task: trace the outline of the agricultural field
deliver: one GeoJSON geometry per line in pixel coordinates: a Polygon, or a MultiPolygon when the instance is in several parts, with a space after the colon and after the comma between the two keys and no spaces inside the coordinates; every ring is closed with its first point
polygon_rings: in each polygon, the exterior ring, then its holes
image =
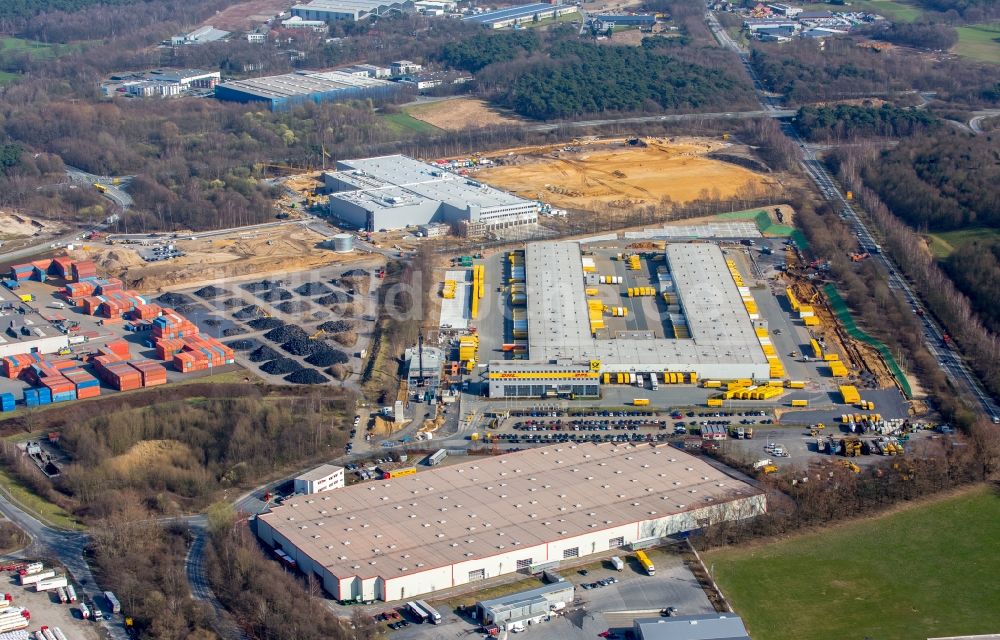
{"type": "Polygon", "coordinates": [[[994,633],[1000,616],[1000,555],[990,552],[1000,534],[1000,496],[989,486],[979,486],[939,499],[903,507],[887,515],[833,526],[822,532],[800,535],[774,543],[718,550],[705,554],[705,562],[714,568],[716,580],[756,640],[795,638],[802,640],[832,640],[867,637],[889,640],[994,633]]]}
{"type": "Polygon", "coordinates": [[[960,230],[927,234],[925,238],[929,249],[936,259],[944,259],[957,249],[974,240],[987,240],[1000,238],[1000,229],[984,228],[971,228],[960,230]]]}
{"type": "Polygon", "coordinates": [[[476,172],[477,177],[487,183],[516,193],[524,198],[539,199],[561,208],[588,210],[595,203],[639,205],[659,203],[666,196],[677,202],[685,202],[710,195],[727,198],[740,191],[774,184],[774,179],[739,166],[709,157],[712,152],[733,149],[724,143],[701,138],[644,139],[644,146],[628,146],[624,140],[604,140],[560,146],[533,147],[502,151],[492,155],[503,158],[505,165],[476,172]]]}
{"type": "Polygon", "coordinates": [[[1000,64],[1000,22],[958,27],[959,41],[954,50],[957,54],[974,59],[992,63],[1000,64]]]}
{"type": "Polygon", "coordinates": [[[508,124],[515,125],[523,122],[519,117],[507,115],[491,107],[484,101],[472,98],[458,98],[414,105],[406,107],[406,113],[413,118],[428,124],[436,128],[449,131],[508,124]]]}

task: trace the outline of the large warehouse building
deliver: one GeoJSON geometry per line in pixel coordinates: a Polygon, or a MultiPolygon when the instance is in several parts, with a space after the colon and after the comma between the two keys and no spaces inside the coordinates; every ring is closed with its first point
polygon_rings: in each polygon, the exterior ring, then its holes
{"type": "Polygon", "coordinates": [[[337,171],[323,175],[325,185],[332,193],[329,202],[329,213],[348,225],[369,231],[390,230],[435,223],[466,224],[471,233],[537,223],[539,205],[536,203],[403,155],[386,156],[337,162],[337,171]]]}
{"type": "Polygon", "coordinates": [[[753,323],[719,246],[708,243],[667,243],[664,258],[679,308],[675,319],[686,327],[687,337],[664,338],[642,326],[605,336],[594,336],[591,325],[586,288],[592,286],[584,273],[580,245],[574,242],[543,242],[529,244],[525,250],[525,282],[527,301],[527,360],[498,360],[488,363],[489,394],[491,398],[538,397],[549,395],[598,396],[600,376],[606,373],[694,373],[699,378],[768,380],[771,369],[753,323]]]}
{"type": "Polygon", "coordinates": [[[271,110],[284,110],[306,102],[318,103],[363,98],[387,98],[405,88],[400,84],[381,79],[365,77],[342,71],[335,70],[324,72],[303,71],[281,75],[226,82],[215,86],[215,98],[222,100],[246,103],[265,102],[271,110]]]}
{"type": "Polygon", "coordinates": [[[650,545],[672,535],[723,521],[749,518],[766,512],[764,493],[720,471],[700,459],[664,445],[618,445],[609,443],[547,446],[435,469],[392,480],[359,484],[323,494],[297,496],[257,518],[257,534],[266,544],[291,556],[305,574],[314,576],[333,597],[342,600],[400,600],[490,578],[638,544],[650,545]]]}
{"type": "Polygon", "coordinates": [[[505,8],[464,17],[463,22],[480,25],[492,29],[498,29],[515,26],[519,24],[557,18],[564,15],[578,12],[578,7],[574,5],[565,5],[554,3],[538,3],[505,8]]]}
{"type": "Polygon", "coordinates": [[[327,23],[341,21],[358,21],[373,16],[378,16],[396,12],[412,11],[414,7],[413,0],[405,0],[397,2],[392,2],[380,0],[314,0],[305,4],[292,6],[291,15],[309,21],[322,21],[327,23]]]}

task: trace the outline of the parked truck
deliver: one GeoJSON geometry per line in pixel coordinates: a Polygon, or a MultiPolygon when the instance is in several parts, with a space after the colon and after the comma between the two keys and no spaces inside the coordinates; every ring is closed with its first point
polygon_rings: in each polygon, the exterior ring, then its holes
{"type": "Polygon", "coordinates": [[[61,588],[68,586],[68,581],[66,575],[62,575],[39,581],[35,583],[36,592],[46,591],[61,588]]]}
{"type": "Polygon", "coordinates": [[[119,601],[113,592],[109,591],[104,591],[104,595],[108,602],[112,613],[115,614],[119,614],[121,611],[121,605],[119,601]]]}
{"type": "Polygon", "coordinates": [[[42,580],[52,578],[56,575],[54,570],[50,569],[49,570],[45,570],[35,573],[30,574],[22,573],[20,575],[20,584],[23,586],[34,584],[42,580]]]}
{"type": "Polygon", "coordinates": [[[86,604],[81,602],[79,605],[79,610],[82,618],[86,620],[86,619],[90,619],[91,613],[89,608],[86,604]]]}
{"type": "Polygon", "coordinates": [[[621,558],[617,556],[613,556],[610,560],[611,563],[618,572],[623,571],[624,567],[624,563],[621,558]]]}
{"type": "Polygon", "coordinates": [[[65,587],[60,587],[56,590],[61,604],[67,604],[69,600],[68,599],[68,595],[66,591],[65,587]]]}
{"type": "Polygon", "coordinates": [[[56,640],[56,637],[51,629],[46,626],[40,628],[40,632],[44,640],[56,640]]]}
{"type": "Polygon", "coordinates": [[[23,629],[29,626],[30,618],[30,614],[27,609],[20,607],[7,607],[0,610],[0,633],[4,633],[23,629]]]}
{"type": "Polygon", "coordinates": [[[70,604],[71,603],[77,603],[77,595],[73,586],[69,584],[66,589],[70,604]]]}
{"type": "Polygon", "coordinates": [[[59,627],[54,627],[51,629],[56,639],[57,640],[67,640],[67,638],[64,634],[59,627]]]}

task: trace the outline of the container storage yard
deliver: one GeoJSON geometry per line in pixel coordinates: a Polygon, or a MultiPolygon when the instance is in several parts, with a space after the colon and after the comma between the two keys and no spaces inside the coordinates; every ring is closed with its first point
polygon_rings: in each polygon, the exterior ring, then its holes
{"type": "Polygon", "coordinates": [[[13,577],[10,593],[5,594],[5,601],[0,604],[0,636],[5,640],[66,640],[73,638],[84,640],[96,640],[104,634],[96,623],[105,620],[124,627],[124,619],[115,615],[121,613],[120,604],[116,612],[113,606],[103,606],[97,602],[78,585],[74,586],[69,576],[60,568],[47,567],[41,562],[12,561],[0,566],[2,570],[10,572],[13,577]]]}

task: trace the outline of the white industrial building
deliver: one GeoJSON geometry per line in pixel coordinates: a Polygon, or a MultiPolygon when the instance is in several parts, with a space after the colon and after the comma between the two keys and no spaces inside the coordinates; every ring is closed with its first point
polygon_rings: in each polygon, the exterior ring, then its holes
{"type": "Polygon", "coordinates": [[[327,23],[341,21],[357,21],[370,17],[413,10],[413,0],[396,1],[376,0],[313,0],[305,4],[293,6],[291,10],[292,16],[299,17],[305,20],[323,21],[327,23]]]}
{"type": "Polygon", "coordinates": [[[333,465],[324,464],[294,478],[293,489],[296,494],[313,494],[345,487],[345,468],[333,465]]]}
{"type": "Polygon", "coordinates": [[[527,245],[524,254],[528,322],[528,360],[495,360],[488,363],[489,394],[491,398],[540,397],[549,395],[598,396],[601,373],[695,373],[699,378],[768,380],[771,370],[749,313],[718,245],[707,243],[667,243],[665,253],[666,265],[680,308],[672,318],[677,326],[685,325],[689,337],[661,338],[657,332],[639,327],[607,336],[595,336],[591,328],[586,290],[589,285],[583,270],[580,245],[575,242],[540,242],[527,245]]]}
{"type": "Polygon", "coordinates": [[[540,622],[553,612],[561,610],[574,601],[575,587],[570,581],[564,581],[547,584],[540,587],[476,603],[476,618],[481,624],[488,625],[493,624],[510,629],[516,629],[524,625],[540,622]]]}
{"type": "Polygon", "coordinates": [[[337,162],[337,171],[324,174],[324,184],[332,194],[329,200],[329,212],[345,224],[370,231],[390,230],[433,223],[466,224],[471,232],[500,229],[538,223],[538,202],[530,201],[429,164],[401,155],[386,156],[337,162]]]}
{"type": "MultiPolygon", "coordinates": [[[[68,336],[53,326],[36,312],[29,311],[23,314],[13,314],[0,318],[0,358],[32,353],[45,354],[55,353],[69,346],[68,336]]],[[[0,295],[0,305],[4,304],[4,296],[0,295]]]]}
{"type": "Polygon", "coordinates": [[[636,640],[750,640],[749,634],[741,618],[733,613],[712,613],[667,617],[634,619],[632,634],[636,640]]]}
{"type": "Polygon", "coordinates": [[[335,492],[295,497],[257,518],[257,533],[264,543],[289,555],[306,575],[312,576],[338,600],[401,600],[543,565],[551,565],[636,544],[651,545],[669,536],[720,522],[754,517],[767,511],[763,492],[719,470],[700,459],[665,445],[604,444],[554,445],[432,469],[396,479],[353,485],[335,492]]]}

